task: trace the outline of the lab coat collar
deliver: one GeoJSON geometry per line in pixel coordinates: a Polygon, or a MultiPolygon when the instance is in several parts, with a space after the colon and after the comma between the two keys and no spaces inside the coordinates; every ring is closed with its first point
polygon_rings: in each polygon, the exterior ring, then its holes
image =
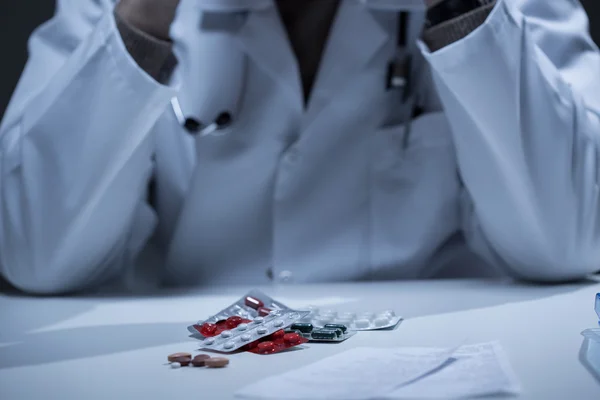
{"type": "Polygon", "coordinates": [[[264,12],[248,12],[245,22],[237,34],[241,46],[248,55],[258,66],[264,70],[287,91],[293,108],[301,113],[303,106],[303,92],[298,64],[288,40],[288,36],[276,10],[272,9],[264,12]]]}
{"type": "MultiPolygon", "coordinates": [[[[397,11],[417,8],[417,1],[422,4],[421,0],[343,0],[331,30],[330,36],[322,59],[320,68],[311,95],[306,122],[310,121],[352,80],[353,76],[360,72],[390,38],[390,34],[382,26],[374,15],[373,11],[397,11]]],[[[288,92],[292,107],[299,112],[303,112],[304,102],[301,78],[297,61],[289,42],[288,36],[275,8],[275,0],[200,0],[198,4],[204,7],[221,7],[220,9],[229,11],[240,10],[240,7],[251,7],[254,12],[247,13],[246,19],[237,35],[243,49],[256,64],[267,72],[288,92]]]]}
{"type": "Polygon", "coordinates": [[[371,10],[359,1],[342,1],[327,44],[315,84],[312,91],[308,110],[307,123],[315,119],[320,112],[346,88],[352,83],[354,76],[360,73],[387,42],[390,38],[389,34],[375,17],[371,10]]]}

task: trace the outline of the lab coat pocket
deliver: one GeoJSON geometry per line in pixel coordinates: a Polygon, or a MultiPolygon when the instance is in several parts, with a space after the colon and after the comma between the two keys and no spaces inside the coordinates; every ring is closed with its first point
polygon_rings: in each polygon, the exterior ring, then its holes
{"type": "Polygon", "coordinates": [[[416,277],[420,266],[431,253],[458,228],[460,182],[458,176],[455,153],[450,131],[444,113],[428,113],[413,121],[409,131],[405,125],[386,127],[377,131],[373,143],[371,178],[371,267],[379,273],[391,277],[416,277]],[[403,265],[402,270],[398,270],[397,265],[403,265]]]}

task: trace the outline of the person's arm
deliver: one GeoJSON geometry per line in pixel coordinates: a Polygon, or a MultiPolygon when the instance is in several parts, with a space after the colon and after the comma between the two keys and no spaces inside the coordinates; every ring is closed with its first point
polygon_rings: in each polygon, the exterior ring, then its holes
{"type": "Polygon", "coordinates": [[[480,254],[502,266],[519,278],[541,281],[560,281],[581,278],[600,269],[600,205],[599,201],[600,153],[600,53],[589,35],[587,15],[577,0],[498,0],[484,22],[457,41],[432,49],[421,43],[422,50],[432,67],[434,79],[453,132],[460,172],[465,185],[464,229],[471,246],[480,254]]]}
{"type": "Polygon", "coordinates": [[[140,50],[144,43],[136,45],[125,33],[121,37],[110,0],[58,0],[55,16],[35,31],[29,42],[30,57],[0,127],[0,271],[4,278],[18,288],[30,293],[51,294],[78,290],[115,275],[138,245],[151,233],[154,216],[145,201],[148,181],[152,172],[152,141],[149,135],[156,121],[168,106],[175,90],[156,81],[170,51],[153,48],[152,58],[156,63],[144,63],[143,54],[149,55],[152,51],[148,49],[135,55],[134,48],[140,50]]]}

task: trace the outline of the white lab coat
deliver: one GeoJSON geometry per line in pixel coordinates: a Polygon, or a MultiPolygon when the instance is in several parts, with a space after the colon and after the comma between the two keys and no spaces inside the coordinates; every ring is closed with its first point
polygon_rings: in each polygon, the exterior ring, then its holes
{"type": "Polygon", "coordinates": [[[486,22],[466,38],[432,54],[421,42],[414,49],[423,76],[415,90],[425,113],[414,121],[404,148],[406,128],[394,119],[398,106],[396,93],[385,91],[386,67],[394,52],[396,14],[385,10],[386,3],[400,7],[415,1],[343,0],[307,110],[303,108],[302,90],[295,59],[272,1],[182,1],[172,32],[179,64],[169,85],[162,86],[145,74],[128,54],[115,27],[112,0],[59,0],[56,16],[37,30],[30,39],[30,58],[3,121],[0,134],[0,261],[2,274],[17,287],[35,293],[54,293],[83,288],[123,273],[152,246],[161,265],[162,282],[191,284],[264,283],[271,279],[288,282],[342,281],[364,279],[429,277],[472,254],[485,261],[468,263],[471,271],[494,267],[516,277],[548,281],[576,278],[600,269],[600,221],[598,198],[600,119],[600,54],[587,32],[587,18],[578,0],[500,0],[486,22]],[[233,108],[234,122],[224,136],[192,138],[177,122],[169,103],[176,94],[185,113],[209,122],[222,110],[233,108]],[[156,181],[156,203],[149,207],[146,190],[151,176],[156,181]],[[243,22],[238,11],[249,11],[243,22]],[[215,6],[226,13],[211,14],[215,6]]]}

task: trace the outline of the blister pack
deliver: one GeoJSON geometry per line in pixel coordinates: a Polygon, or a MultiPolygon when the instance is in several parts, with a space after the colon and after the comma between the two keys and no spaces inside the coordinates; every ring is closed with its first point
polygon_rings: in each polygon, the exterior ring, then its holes
{"type": "Polygon", "coordinates": [[[206,319],[188,327],[193,337],[200,340],[200,348],[227,353],[235,351],[257,340],[270,335],[279,330],[284,329],[307,316],[311,311],[292,310],[259,291],[253,290],[236,302],[212,316],[206,319]]]}
{"type": "Polygon", "coordinates": [[[342,342],[355,335],[356,331],[349,330],[345,325],[337,324],[326,324],[322,327],[319,328],[315,327],[310,322],[302,322],[291,325],[286,331],[286,333],[296,333],[301,335],[309,341],[314,342],[342,342]]]}
{"type": "Polygon", "coordinates": [[[265,355],[277,353],[300,345],[310,341],[299,333],[295,332],[290,332],[282,330],[279,330],[270,335],[248,344],[242,349],[257,354],[265,355]]]}
{"type": "Polygon", "coordinates": [[[333,310],[324,310],[322,311],[315,307],[308,307],[311,313],[300,322],[310,323],[317,328],[322,328],[326,325],[334,324],[346,326],[350,331],[362,331],[386,329],[394,328],[403,318],[396,315],[394,311],[390,310],[379,312],[368,312],[359,314],[350,312],[340,313],[333,310]]]}

